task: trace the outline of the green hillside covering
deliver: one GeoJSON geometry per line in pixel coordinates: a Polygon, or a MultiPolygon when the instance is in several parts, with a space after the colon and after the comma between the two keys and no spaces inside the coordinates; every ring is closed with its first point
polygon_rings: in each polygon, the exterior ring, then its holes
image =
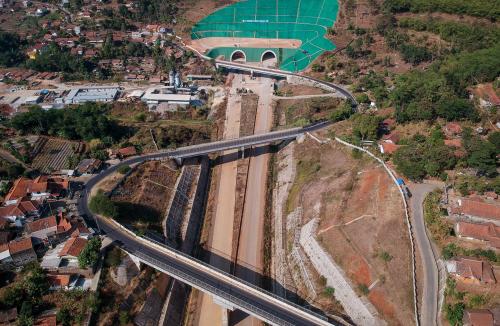
{"type": "Polygon", "coordinates": [[[232,47],[214,48],[207,55],[214,58],[223,55],[228,61],[233,52],[237,49],[242,50],[246,55],[247,61],[260,61],[262,54],[267,50],[273,50],[279,57],[280,68],[289,71],[299,71],[305,69],[311,62],[325,51],[334,49],[335,45],[324,37],[328,28],[333,26],[338,12],[338,0],[247,0],[223,8],[204,18],[193,27],[191,35],[192,39],[199,39],[209,37],[239,37],[262,38],[297,39],[302,41],[301,47],[297,49],[285,49],[280,50],[269,48],[238,48],[232,47]]]}

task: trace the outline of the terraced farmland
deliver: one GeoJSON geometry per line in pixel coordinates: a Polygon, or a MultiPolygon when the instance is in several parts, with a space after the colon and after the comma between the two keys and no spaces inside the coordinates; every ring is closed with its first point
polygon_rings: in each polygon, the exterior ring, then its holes
{"type": "Polygon", "coordinates": [[[83,143],[69,141],[44,137],[40,137],[34,145],[34,148],[32,154],[32,167],[44,173],[51,173],[63,169],[69,168],[68,163],[68,158],[73,155],[82,152],[84,146],[83,143]]]}

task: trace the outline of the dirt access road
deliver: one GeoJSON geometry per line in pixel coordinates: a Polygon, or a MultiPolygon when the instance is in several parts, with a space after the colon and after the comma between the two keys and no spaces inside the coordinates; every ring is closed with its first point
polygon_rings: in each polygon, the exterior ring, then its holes
{"type": "MultiPolygon", "coordinates": [[[[216,202],[216,209],[212,228],[208,242],[208,250],[215,254],[210,257],[209,263],[214,266],[229,273],[230,267],[230,259],[232,251],[232,240],[235,204],[235,196],[237,172],[237,160],[229,161],[232,155],[238,155],[238,150],[224,151],[225,158],[229,160],[220,165],[220,178],[218,182],[218,192],[216,202]],[[218,257],[226,257],[226,259],[218,259],[218,257]]],[[[241,96],[236,93],[236,89],[241,87],[242,75],[234,75],[233,83],[229,93],[226,114],[224,138],[227,139],[239,137],[241,106],[241,96]]],[[[227,312],[214,302],[212,297],[208,295],[203,295],[201,302],[198,325],[202,326],[207,325],[221,325],[227,321],[227,312]]]]}
{"type": "MultiPolygon", "coordinates": [[[[237,255],[236,276],[254,284],[260,284],[259,274],[262,274],[263,266],[264,219],[265,215],[267,172],[270,158],[269,154],[260,154],[250,158],[249,168],[247,178],[245,201],[237,255]],[[245,268],[237,268],[242,265],[245,268]]],[[[252,89],[259,97],[254,130],[254,134],[258,134],[267,132],[271,130],[273,121],[272,102],[273,89],[274,81],[269,78],[258,78],[251,80],[247,77],[246,87],[252,89]]],[[[232,321],[236,320],[235,325],[260,325],[263,323],[256,318],[243,316],[241,312],[236,312],[232,321]]],[[[260,147],[253,150],[256,151],[264,151],[265,147],[260,147]]]]}

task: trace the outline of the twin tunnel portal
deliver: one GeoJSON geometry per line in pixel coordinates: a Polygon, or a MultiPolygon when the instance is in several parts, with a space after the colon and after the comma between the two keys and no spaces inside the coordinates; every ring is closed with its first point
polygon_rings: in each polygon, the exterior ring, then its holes
{"type": "MultiPolygon", "coordinates": [[[[264,50],[260,57],[260,62],[263,63],[273,63],[277,62],[277,54],[272,50],[264,50]]],[[[233,51],[230,57],[230,61],[233,62],[246,63],[247,61],[247,56],[244,50],[238,49],[233,51]]]]}

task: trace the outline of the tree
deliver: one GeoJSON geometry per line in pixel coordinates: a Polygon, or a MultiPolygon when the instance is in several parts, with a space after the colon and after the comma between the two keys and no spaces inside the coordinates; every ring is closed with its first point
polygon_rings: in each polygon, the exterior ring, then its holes
{"type": "Polygon", "coordinates": [[[34,322],[33,310],[33,306],[31,302],[27,301],[25,301],[24,303],[23,301],[21,308],[18,318],[18,325],[21,326],[32,326],[34,322]]]}
{"type": "Polygon", "coordinates": [[[106,262],[106,264],[112,267],[116,267],[120,265],[122,257],[122,254],[120,249],[116,247],[115,246],[112,250],[107,253],[106,262]]]}
{"type": "Polygon", "coordinates": [[[379,127],[382,120],[382,117],[374,115],[360,114],[356,114],[351,118],[353,122],[353,134],[357,137],[362,140],[374,140],[378,139],[379,135],[379,127]]]}
{"type": "Polygon", "coordinates": [[[406,145],[401,147],[394,153],[393,160],[398,171],[412,180],[421,180],[427,176],[440,176],[443,171],[454,167],[456,163],[456,159],[453,152],[449,147],[445,145],[440,135],[439,131],[433,131],[432,136],[427,138],[421,135],[417,135],[410,139],[406,145]]]}
{"type": "Polygon", "coordinates": [[[65,326],[70,326],[72,323],[72,315],[70,310],[67,306],[63,306],[57,313],[56,317],[58,324],[65,326]]]}
{"type": "Polygon", "coordinates": [[[332,122],[337,122],[348,119],[354,114],[354,109],[353,111],[352,103],[348,101],[346,101],[339,109],[332,112],[329,118],[332,122]]]}
{"type": "Polygon", "coordinates": [[[44,110],[38,106],[29,107],[27,112],[19,114],[13,117],[10,122],[10,126],[14,128],[23,134],[30,133],[48,135],[55,135],[74,140],[83,140],[90,141],[94,139],[100,139],[104,142],[105,138],[110,137],[116,141],[124,135],[125,129],[121,127],[107,116],[110,108],[109,104],[101,104],[92,102],[88,102],[77,106],[70,110],[44,110]]]}
{"type": "Polygon", "coordinates": [[[99,258],[100,250],[102,243],[100,237],[94,237],[89,240],[84,248],[78,257],[78,260],[80,268],[85,268],[94,266],[97,262],[99,258]]]}
{"type": "Polygon", "coordinates": [[[4,66],[9,67],[18,65],[24,61],[26,57],[21,49],[22,43],[18,35],[11,33],[0,31],[0,66],[4,66]]]}
{"type": "Polygon", "coordinates": [[[488,141],[494,145],[496,149],[498,155],[499,152],[500,154],[500,132],[498,131],[491,133],[488,137],[488,141]]]}
{"type": "Polygon", "coordinates": [[[496,167],[497,167],[496,160],[497,151],[495,147],[492,143],[483,141],[477,142],[477,146],[470,150],[467,158],[467,162],[470,167],[477,169],[480,175],[485,175],[491,177],[495,176],[497,174],[496,167]]]}
{"type": "Polygon", "coordinates": [[[465,307],[464,303],[462,302],[457,302],[459,303],[451,304],[447,304],[445,308],[446,317],[449,323],[453,326],[455,326],[462,325],[463,315],[465,307]]]}
{"type": "Polygon", "coordinates": [[[44,270],[37,264],[33,264],[33,265],[29,267],[27,274],[23,281],[23,288],[25,293],[27,297],[32,303],[37,304],[41,301],[43,295],[44,295],[48,292],[50,285],[44,270]]]}
{"type": "Polygon", "coordinates": [[[120,325],[127,325],[129,321],[129,315],[127,311],[122,310],[119,314],[119,321],[120,325]]]}
{"type": "Polygon", "coordinates": [[[21,284],[15,284],[11,286],[6,288],[4,292],[2,297],[1,302],[3,306],[12,307],[20,307],[24,299],[24,295],[23,291],[22,286],[21,284]]]}

